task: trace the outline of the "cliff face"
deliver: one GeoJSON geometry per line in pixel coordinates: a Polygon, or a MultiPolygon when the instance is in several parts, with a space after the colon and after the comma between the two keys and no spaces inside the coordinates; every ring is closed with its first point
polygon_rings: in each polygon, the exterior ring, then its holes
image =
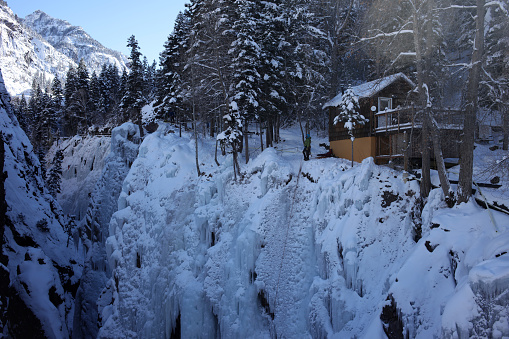
{"type": "Polygon", "coordinates": [[[0,75],[0,131],[3,137],[4,155],[3,171],[6,175],[4,182],[6,208],[1,258],[2,309],[1,322],[4,335],[15,337],[33,337],[62,338],[71,336],[73,319],[74,299],[83,267],[78,254],[77,245],[72,237],[72,229],[66,229],[69,224],[58,203],[49,195],[42,178],[40,164],[27,137],[20,127],[12,112],[3,80],[0,75]]]}

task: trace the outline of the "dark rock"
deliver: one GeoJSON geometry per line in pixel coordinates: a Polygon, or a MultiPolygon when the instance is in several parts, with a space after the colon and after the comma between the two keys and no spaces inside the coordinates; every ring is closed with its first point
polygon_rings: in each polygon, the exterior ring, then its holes
{"type": "Polygon", "coordinates": [[[399,314],[400,314],[395,301],[391,293],[387,298],[387,301],[390,301],[390,304],[383,307],[382,312],[380,318],[383,324],[383,328],[385,333],[389,339],[404,339],[405,337],[403,333],[404,326],[399,314]]]}

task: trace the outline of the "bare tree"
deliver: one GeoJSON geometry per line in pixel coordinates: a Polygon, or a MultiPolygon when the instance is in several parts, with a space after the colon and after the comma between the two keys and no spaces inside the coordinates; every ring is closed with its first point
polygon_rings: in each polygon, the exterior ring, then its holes
{"type": "Polygon", "coordinates": [[[483,55],[484,51],[484,31],[485,9],[485,0],[476,0],[476,13],[475,20],[476,24],[474,46],[470,64],[465,103],[465,114],[462,143],[461,144],[461,151],[459,181],[457,195],[458,203],[467,202],[472,194],[473,162],[474,141],[476,122],[476,117],[478,106],[479,85],[481,76],[483,55]]]}
{"type": "MultiPolygon", "coordinates": [[[[360,41],[368,42],[385,54],[389,65],[387,70],[393,70],[415,66],[416,71],[419,113],[422,118],[422,164],[421,197],[426,198],[431,190],[430,160],[431,154],[430,135],[436,140],[440,137],[437,124],[432,125],[433,101],[431,95],[431,85],[433,81],[434,65],[432,61],[434,58],[433,51],[436,50],[435,37],[439,29],[436,24],[436,5],[434,0],[407,0],[391,3],[388,7],[386,1],[379,1],[375,2],[369,14],[377,18],[377,21],[369,23],[368,36],[360,41]],[[432,127],[437,130],[430,133],[432,127]]],[[[445,168],[439,140],[434,141],[434,153],[440,173],[444,195],[448,200],[452,198],[452,192],[445,172],[445,168]]]]}

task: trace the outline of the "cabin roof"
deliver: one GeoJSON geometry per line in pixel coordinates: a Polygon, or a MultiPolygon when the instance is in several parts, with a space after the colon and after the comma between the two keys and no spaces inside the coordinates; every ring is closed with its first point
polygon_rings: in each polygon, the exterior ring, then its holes
{"type": "MultiPolygon", "coordinates": [[[[360,98],[367,98],[372,96],[379,92],[396,81],[401,79],[407,82],[413,89],[416,85],[404,74],[400,72],[389,76],[368,82],[362,84],[354,87],[352,87],[354,94],[360,98]]],[[[336,107],[340,105],[342,98],[342,93],[339,93],[338,95],[323,105],[323,109],[330,107],[336,107]]]]}

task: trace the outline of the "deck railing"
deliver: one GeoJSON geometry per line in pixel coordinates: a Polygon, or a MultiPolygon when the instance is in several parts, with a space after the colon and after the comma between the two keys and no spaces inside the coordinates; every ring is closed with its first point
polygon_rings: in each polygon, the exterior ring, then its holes
{"type": "MultiPolygon", "coordinates": [[[[399,107],[395,109],[386,110],[381,112],[375,113],[375,133],[398,132],[414,128],[421,128],[423,117],[422,110],[418,107],[413,106],[411,107],[399,107]]],[[[432,108],[432,116],[436,121],[440,129],[462,129],[463,125],[464,115],[462,111],[448,108],[440,108],[438,109],[432,108]]]]}

